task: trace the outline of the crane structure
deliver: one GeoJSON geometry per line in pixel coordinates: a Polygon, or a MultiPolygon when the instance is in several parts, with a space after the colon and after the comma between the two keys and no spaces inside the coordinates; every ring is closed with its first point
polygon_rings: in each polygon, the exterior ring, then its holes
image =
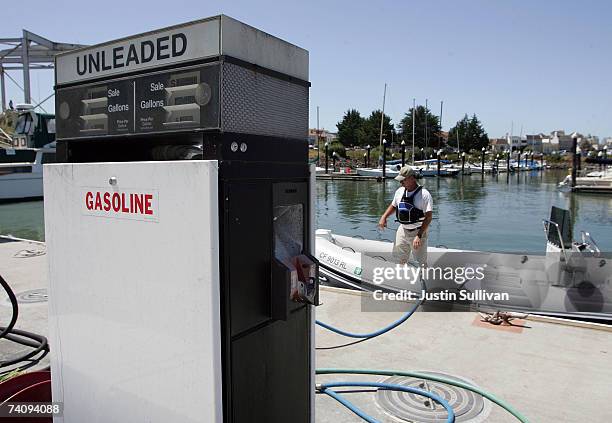
{"type": "MultiPolygon", "coordinates": [[[[9,79],[23,91],[24,95],[24,103],[31,104],[32,100],[30,86],[30,70],[37,69],[53,69],[54,65],[54,56],[59,53],[68,51],[83,47],[85,45],[54,42],[24,29],[20,38],[0,38],[0,48],[8,47],[0,50],[0,103],[2,112],[6,111],[6,82],[5,77],[9,79]],[[19,71],[20,69],[23,73],[23,88],[7,71],[19,71]]],[[[44,99],[37,99],[36,107],[40,105],[53,96],[53,93],[44,99]]]]}

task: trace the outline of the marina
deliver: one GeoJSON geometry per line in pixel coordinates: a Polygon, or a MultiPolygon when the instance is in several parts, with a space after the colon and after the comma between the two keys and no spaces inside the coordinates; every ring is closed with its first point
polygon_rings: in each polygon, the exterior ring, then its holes
{"type": "MultiPolygon", "coordinates": [[[[541,220],[547,218],[553,205],[571,210],[577,230],[586,230],[594,235],[603,251],[612,251],[612,198],[600,195],[586,194],[575,196],[557,190],[556,185],[567,173],[562,170],[549,170],[541,173],[520,173],[509,178],[505,175],[495,176],[488,175],[483,179],[480,174],[449,179],[423,179],[422,183],[434,196],[435,213],[430,232],[430,246],[442,245],[452,248],[515,252],[542,252],[544,248],[541,220]],[[529,209],[533,219],[525,219],[525,207],[529,209]],[[517,209],[517,213],[506,213],[509,208],[517,209]]],[[[335,232],[349,236],[392,240],[396,223],[392,222],[390,228],[382,232],[376,229],[377,220],[399,184],[393,180],[381,185],[376,179],[364,179],[352,176],[334,175],[317,179],[317,206],[316,210],[317,228],[333,228],[335,232]]],[[[0,205],[0,234],[35,240],[44,241],[44,218],[42,201],[30,201],[0,205]]]]}
{"type": "MultiPolygon", "coordinates": [[[[319,372],[317,383],[329,381],[384,381],[389,380],[416,387],[426,384],[435,392],[448,395],[453,398],[459,421],[516,422],[516,418],[490,401],[463,389],[409,376],[390,376],[395,372],[431,373],[466,381],[488,391],[511,405],[532,422],[544,422],[557,420],[559,409],[563,409],[565,421],[587,421],[602,422],[612,420],[612,408],[590,406],[593,402],[605,404],[608,399],[608,386],[612,371],[607,364],[612,350],[612,329],[605,325],[531,316],[526,320],[515,321],[515,326],[497,326],[481,323],[477,312],[421,312],[415,314],[407,323],[374,340],[342,348],[330,348],[346,343],[346,338],[319,328],[316,332],[316,366],[319,372]],[[341,374],[340,369],[371,369],[382,374],[341,374]],[[566,382],[573,379],[571,394],[566,382]]],[[[19,328],[47,336],[47,258],[45,244],[3,238],[0,244],[0,267],[4,278],[10,282],[20,300],[19,328]]],[[[402,315],[401,307],[381,312],[363,312],[363,294],[356,291],[326,287],[321,290],[321,304],[317,309],[317,318],[348,330],[363,331],[385,326],[402,315]]],[[[425,421],[435,415],[442,419],[444,411],[437,408],[430,414],[430,406],[417,396],[408,395],[385,399],[384,391],[374,392],[365,390],[343,394],[365,411],[377,416],[381,422],[390,423],[405,415],[420,416],[425,421]]],[[[355,416],[327,396],[317,394],[314,417],[316,422],[356,422],[355,416]]],[[[4,360],[22,351],[4,340],[0,340],[0,359],[4,360]]],[[[10,317],[9,308],[3,304],[0,308],[0,318],[4,321],[10,317]]],[[[35,368],[44,368],[50,363],[47,355],[35,368]]]]}
{"type": "Polygon", "coordinates": [[[334,4],[300,8],[273,0],[261,4],[223,5],[246,22],[197,4],[207,18],[185,7],[160,9],[152,19],[139,19],[147,6],[141,0],[98,10],[97,20],[109,24],[93,30],[81,7],[42,5],[26,17],[8,15],[0,47],[0,422],[63,423],[103,422],[132,423],[469,423],[612,422],[612,365],[612,158],[607,96],[609,60],[605,43],[610,31],[601,19],[610,7],[565,5],[545,10],[539,5],[473,7],[392,2],[374,7],[334,4]],[[510,63],[555,63],[555,72],[540,72],[533,66],[514,66],[511,73],[488,72],[503,56],[510,63]],[[559,34],[532,30],[550,19],[591,23],[559,34]],[[588,79],[558,61],[565,51],[577,51],[576,62],[589,64],[588,79]],[[28,30],[39,18],[72,24],[38,29],[61,43],[28,30]]]}

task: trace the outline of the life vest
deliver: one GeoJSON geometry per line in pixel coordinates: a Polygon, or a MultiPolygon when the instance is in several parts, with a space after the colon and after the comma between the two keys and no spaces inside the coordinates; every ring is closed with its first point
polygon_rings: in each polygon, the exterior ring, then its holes
{"type": "Polygon", "coordinates": [[[425,216],[424,211],[414,206],[414,198],[421,191],[422,187],[419,185],[411,195],[407,196],[407,190],[405,190],[401,200],[396,209],[396,220],[402,224],[413,224],[415,229],[420,228],[425,216]]]}

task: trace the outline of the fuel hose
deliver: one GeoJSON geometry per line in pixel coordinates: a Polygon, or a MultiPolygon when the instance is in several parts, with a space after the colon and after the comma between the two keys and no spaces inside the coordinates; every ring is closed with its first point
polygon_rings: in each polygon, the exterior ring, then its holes
{"type": "Polygon", "coordinates": [[[358,416],[369,423],[378,423],[378,421],[365,413],[349,401],[344,398],[337,392],[329,388],[340,387],[375,387],[380,389],[412,393],[429,398],[437,402],[445,408],[448,414],[446,423],[453,423],[455,419],[454,411],[447,401],[437,395],[430,392],[406,386],[376,382],[329,382],[317,385],[319,391],[326,394],[342,404],[358,416]]]}
{"type": "MultiPolygon", "coordinates": [[[[362,339],[369,339],[374,338],[390,331],[402,324],[410,318],[422,303],[422,299],[419,299],[408,312],[404,314],[401,318],[392,323],[387,326],[373,332],[367,333],[354,333],[343,330],[326,323],[319,320],[314,321],[316,324],[326,329],[335,333],[346,337],[362,339]]],[[[425,291],[426,287],[425,282],[421,279],[422,290],[425,291]]]]}
{"type": "MultiPolygon", "coordinates": [[[[316,374],[349,374],[353,375],[357,374],[368,375],[391,376],[403,376],[429,380],[459,387],[476,393],[488,399],[502,408],[511,414],[519,421],[523,423],[529,423],[528,419],[512,406],[493,394],[472,385],[459,381],[435,375],[405,371],[388,370],[358,369],[326,368],[316,369],[316,374]]],[[[349,386],[359,386],[353,382],[349,382],[349,386]]],[[[321,386],[325,386],[323,383],[321,386]]]]}

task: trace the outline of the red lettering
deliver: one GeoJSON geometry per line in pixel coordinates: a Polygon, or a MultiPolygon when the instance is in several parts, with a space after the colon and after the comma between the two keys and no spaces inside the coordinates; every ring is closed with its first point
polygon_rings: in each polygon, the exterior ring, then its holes
{"type": "Polygon", "coordinates": [[[145,204],[144,213],[148,215],[153,215],[152,204],[151,206],[152,198],[152,194],[145,194],[144,196],[145,204]]]}
{"type": "Polygon", "coordinates": [[[112,198],[112,207],[115,212],[119,212],[121,208],[121,201],[120,197],[118,193],[113,193],[112,198]]]}
{"type": "Polygon", "coordinates": [[[85,201],[87,209],[90,210],[93,208],[93,196],[92,192],[87,192],[86,194],[85,201]]]}
{"type": "Polygon", "coordinates": [[[110,194],[109,192],[105,192],[103,197],[104,203],[104,211],[109,211],[111,207],[110,200],[110,194]]]}
{"type": "Polygon", "coordinates": [[[121,210],[121,211],[125,213],[129,213],[130,211],[128,207],[126,207],[125,194],[126,193],[122,193],[121,196],[122,203],[121,210]]]}
{"type": "Polygon", "coordinates": [[[132,193],[90,192],[86,192],[85,197],[85,205],[88,210],[111,211],[125,213],[134,213],[154,216],[153,203],[153,194],[137,193],[132,193]]]}
{"type": "Polygon", "coordinates": [[[98,192],[96,193],[95,204],[95,209],[98,210],[102,211],[102,204],[100,192],[98,192]]]}
{"type": "Polygon", "coordinates": [[[143,196],[142,194],[139,194],[135,195],[135,202],[134,206],[135,212],[136,213],[144,214],[143,201],[143,196]]]}

